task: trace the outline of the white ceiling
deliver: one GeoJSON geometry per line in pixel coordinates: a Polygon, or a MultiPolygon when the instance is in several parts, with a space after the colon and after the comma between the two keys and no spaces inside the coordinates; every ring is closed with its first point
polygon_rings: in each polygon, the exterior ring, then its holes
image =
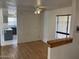
{"type": "MultiPolygon", "coordinates": [[[[65,7],[73,5],[72,4],[72,0],[42,0],[42,4],[48,7],[48,9],[55,9],[65,7]]],[[[31,8],[31,7],[36,5],[36,0],[17,0],[17,4],[21,7],[21,6],[24,7],[22,6],[26,7],[31,8]]]]}
{"type": "Polygon", "coordinates": [[[8,10],[9,12],[14,11],[15,13],[16,7],[16,0],[0,0],[0,8],[4,9],[3,10],[3,13],[5,16],[8,15],[8,10]]]}
{"type": "Polygon", "coordinates": [[[15,6],[16,4],[16,0],[0,0],[0,5],[3,9],[4,8],[8,6],[15,6]]]}
{"type": "MultiPolygon", "coordinates": [[[[33,6],[37,5],[36,4],[36,0],[0,0],[0,6],[4,8],[5,8],[6,5],[16,6],[27,9],[29,10],[33,8],[33,6]],[[8,2],[10,3],[7,3],[8,2]],[[2,5],[1,6],[1,4],[2,4],[2,5]]],[[[65,7],[73,5],[72,4],[72,0],[42,0],[42,4],[46,6],[47,6],[48,9],[55,9],[65,7]]]]}

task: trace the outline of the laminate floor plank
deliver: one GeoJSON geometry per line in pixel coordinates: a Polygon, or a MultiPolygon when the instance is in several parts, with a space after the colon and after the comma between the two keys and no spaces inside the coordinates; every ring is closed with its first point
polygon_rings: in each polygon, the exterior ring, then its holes
{"type": "Polygon", "coordinates": [[[16,46],[17,45],[8,46],[0,47],[0,59],[47,59],[47,45],[41,41],[33,41],[35,42],[31,42],[19,44],[16,46]]]}

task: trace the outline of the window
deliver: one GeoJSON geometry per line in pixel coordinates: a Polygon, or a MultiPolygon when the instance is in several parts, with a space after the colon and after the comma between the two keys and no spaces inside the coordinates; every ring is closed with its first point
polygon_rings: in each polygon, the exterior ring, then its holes
{"type": "Polygon", "coordinates": [[[56,18],[56,38],[62,38],[69,37],[70,33],[70,27],[71,19],[71,15],[57,15],[56,18]]]}
{"type": "Polygon", "coordinates": [[[12,17],[8,17],[8,25],[11,25],[16,26],[17,24],[16,18],[12,17]]]}
{"type": "Polygon", "coordinates": [[[16,26],[17,25],[17,21],[16,12],[16,7],[14,6],[8,6],[8,25],[11,26],[16,26]]]}

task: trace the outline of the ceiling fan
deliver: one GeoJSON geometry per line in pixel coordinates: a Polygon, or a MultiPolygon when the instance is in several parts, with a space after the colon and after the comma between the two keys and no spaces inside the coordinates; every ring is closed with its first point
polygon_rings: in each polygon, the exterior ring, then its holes
{"type": "Polygon", "coordinates": [[[45,10],[46,10],[46,6],[42,5],[42,4],[41,0],[36,0],[36,6],[34,8],[35,11],[34,12],[35,14],[39,14],[45,10]]]}

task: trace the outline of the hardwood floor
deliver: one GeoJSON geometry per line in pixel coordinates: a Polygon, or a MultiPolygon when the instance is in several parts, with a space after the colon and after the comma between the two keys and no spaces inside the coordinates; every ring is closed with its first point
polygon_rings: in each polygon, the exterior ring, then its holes
{"type": "Polygon", "coordinates": [[[0,52],[1,50],[0,55],[0,59],[47,59],[47,45],[41,41],[34,41],[36,42],[32,42],[20,44],[18,46],[12,45],[14,46],[10,46],[0,47],[0,52]]]}

